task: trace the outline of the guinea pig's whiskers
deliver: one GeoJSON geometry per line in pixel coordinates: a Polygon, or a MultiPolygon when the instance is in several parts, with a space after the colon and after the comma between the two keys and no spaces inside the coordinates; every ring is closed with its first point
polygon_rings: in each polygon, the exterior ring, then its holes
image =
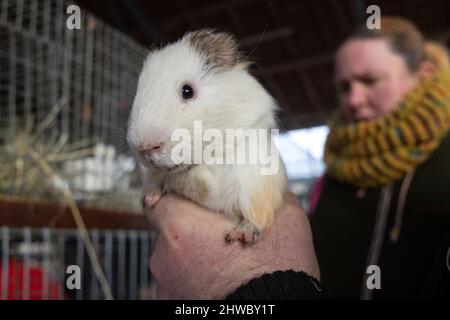
{"type": "Polygon", "coordinates": [[[101,127],[105,127],[108,128],[113,129],[126,135],[126,129],[125,129],[122,127],[115,126],[110,123],[103,120],[93,119],[92,122],[95,125],[97,125],[101,127]]]}
{"type": "Polygon", "coordinates": [[[127,139],[127,130],[123,127],[113,125],[110,123],[103,120],[97,119],[94,118],[91,122],[101,130],[105,130],[105,128],[109,130],[109,132],[104,132],[113,139],[115,147],[116,147],[119,152],[127,152],[129,149],[128,143],[126,137],[127,139]]]}
{"type": "Polygon", "coordinates": [[[245,61],[253,54],[258,47],[262,41],[264,37],[268,27],[268,22],[267,20],[263,31],[258,39],[257,43],[255,45],[253,48],[242,60],[245,61]]]}
{"type": "MultiPolygon", "coordinates": [[[[178,175],[176,174],[184,175],[186,181],[192,191],[193,192],[197,191],[196,190],[193,185],[188,172],[190,167],[191,166],[181,163],[183,164],[181,164],[174,166],[168,168],[168,174],[171,175],[178,175]]],[[[170,160],[169,156],[168,155],[164,155],[162,156],[169,160],[170,160]]]]}
{"type": "MultiPolygon", "coordinates": [[[[169,174],[175,175],[179,173],[180,175],[184,175],[185,179],[193,193],[195,190],[195,189],[190,178],[189,174],[188,170],[189,171],[190,166],[184,163],[182,163],[180,164],[169,168],[169,174]]],[[[168,160],[170,161],[170,159],[169,155],[165,154],[163,156],[168,160]]]]}

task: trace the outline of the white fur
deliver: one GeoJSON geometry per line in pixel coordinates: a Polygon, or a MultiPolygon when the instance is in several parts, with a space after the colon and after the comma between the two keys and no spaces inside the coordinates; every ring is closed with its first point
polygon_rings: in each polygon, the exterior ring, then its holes
{"type": "MultiPolygon", "coordinates": [[[[165,192],[173,192],[178,178],[185,178],[187,174],[190,182],[200,179],[208,188],[208,198],[201,201],[202,205],[231,216],[237,211],[241,212],[245,218],[251,204],[251,195],[260,189],[267,177],[261,176],[259,165],[196,165],[187,172],[183,171],[169,174],[150,165],[147,160],[136,152],[139,144],[153,144],[163,142],[162,152],[154,156],[153,161],[161,167],[170,167],[174,165],[170,159],[170,151],[174,144],[170,142],[170,135],[174,129],[183,128],[193,131],[194,120],[203,120],[203,129],[214,128],[221,130],[228,128],[272,128],[276,126],[275,113],[277,106],[275,101],[257,80],[240,64],[228,69],[217,70],[205,68],[205,59],[195,51],[186,40],[182,39],[150,54],[145,61],[139,80],[136,95],[129,120],[128,141],[131,149],[137,157],[148,169],[150,189],[162,185],[165,192]],[[184,83],[192,83],[197,94],[193,100],[183,101],[179,90],[184,83]]],[[[280,158],[280,170],[274,182],[279,193],[286,189],[286,177],[284,167],[280,158]]]]}

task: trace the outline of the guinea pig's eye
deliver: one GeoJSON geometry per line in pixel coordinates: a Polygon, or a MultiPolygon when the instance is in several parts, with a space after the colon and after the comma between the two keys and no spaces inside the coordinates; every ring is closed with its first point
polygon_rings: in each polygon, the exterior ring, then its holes
{"type": "Polygon", "coordinates": [[[195,94],[194,89],[189,84],[185,84],[184,86],[183,84],[181,91],[183,99],[188,100],[193,98],[195,94]]]}

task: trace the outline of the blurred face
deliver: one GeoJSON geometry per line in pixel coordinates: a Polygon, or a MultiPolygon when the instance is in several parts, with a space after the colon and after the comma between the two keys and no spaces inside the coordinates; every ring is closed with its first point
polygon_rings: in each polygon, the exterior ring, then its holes
{"type": "Polygon", "coordinates": [[[335,73],[340,105],[346,117],[349,122],[373,120],[392,112],[405,94],[418,83],[417,76],[409,70],[403,58],[391,49],[386,39],[352,39],[345,42],[336,52],[335,73]]]}

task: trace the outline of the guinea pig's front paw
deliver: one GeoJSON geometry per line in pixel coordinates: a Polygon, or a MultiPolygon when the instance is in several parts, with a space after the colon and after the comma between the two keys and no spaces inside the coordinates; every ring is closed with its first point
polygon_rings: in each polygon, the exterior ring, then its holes
{"type": "Polygon", "coordinates": [[[229,233],[226,236],[226,242],[232,243],[237,240],[241,242],[242,244],[246,245],[250,245],[260,240],[261,236],[261,231],[255,226],[251,223],[247,221],[243,221],[229,233]]]}
{"type": "Polygon", "coordinates": [[[142,204],[144,208],[154,208],[160,199],[162,195],[162,192],[160,191],[161,190],[155,189],[150,191],[145,195],[144,195],[142,200],[142,204]]]}

